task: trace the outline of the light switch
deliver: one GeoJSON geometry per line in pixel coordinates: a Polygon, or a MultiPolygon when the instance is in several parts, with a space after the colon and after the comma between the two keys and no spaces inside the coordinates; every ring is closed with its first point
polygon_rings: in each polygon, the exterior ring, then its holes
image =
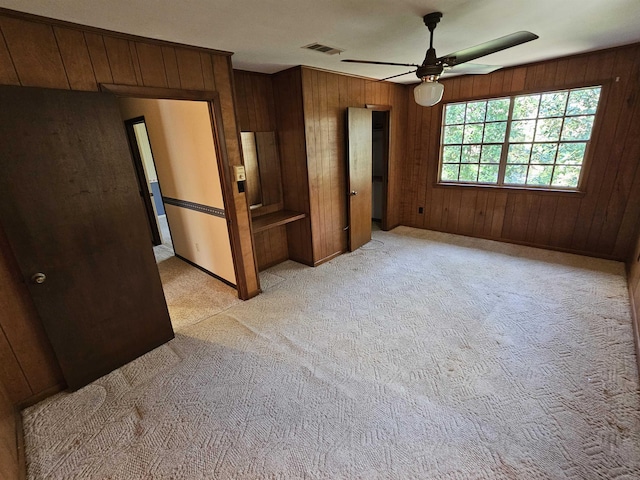
{"type": "Polygon", "coordinates": [[[246,180],[246,176],[245,167],[242,165],[235,165],[234,168],[235,181],[240,182],[240,181],[244,181],[246,180]]]}

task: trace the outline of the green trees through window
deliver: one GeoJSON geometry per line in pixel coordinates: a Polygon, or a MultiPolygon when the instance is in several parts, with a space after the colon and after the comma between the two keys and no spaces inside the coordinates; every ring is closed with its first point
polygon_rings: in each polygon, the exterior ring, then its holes
{"type": "Polygon", "coordinates": [[[590,87],[501,98],[446,104],[444,109],[441,154],[440,181],[444,183],[465,183],[573,189],[577,189],[587,146],[589,142],[602,87],[590,87]]]}

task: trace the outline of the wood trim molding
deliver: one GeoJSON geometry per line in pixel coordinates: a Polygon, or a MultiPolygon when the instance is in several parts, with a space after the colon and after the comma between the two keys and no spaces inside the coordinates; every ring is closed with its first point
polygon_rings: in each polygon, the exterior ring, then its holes
{"type": "Polygon", "coordinates": [[[366,108],[370,110],[377,111],[387,111],[391,112],[392,108],[392,106],[386,105],[366,104],[365,107],[366,108]]]}
{"type": "Polygon", "coordinates": [[[55,394],[63,391],[67,389],[66,383],[59,383],[49,388],[27,398],[21,401],[17,404],[17,408],[20,410],[30,407],[51,396],[55,394]]]}
{"type": "Polygon", "coordinates": [[[465,190],[470,189],[483,189],[501,191],[512,193],[517,193],[543,195],[545,196],[550,195],[576,197],[583,197],[586,195],[586,191],[576,190],[564,190],[548,188],[530,187],[521,187],[509,185],[472,184],[474,183],[465,184],[463,183],[443,183],[436,181],[432,184],[433,188],[454,189],[461,189],[465,190]]]}
{"type": "Polygon", "coordinates": [[[27,469],[26,452],[24,436],[24,429],[22,416],[20,411],[17,410],[15,419],[16,425],[16,444],[18,456],[19,474],[19,480],[27,480],[27,469]]]}
{"type": "MultiPolygon", "coordinates": [[[[625,262],[625,259],[616,257],[612,255],[598,254],[591,252],[576,249],[557,247],[558,246],[536,244],[532,242],[522,241],[499,237],[483,235],[469,235],[457,232],[452,232],[444,229],[428,228],[428,230],[473,238],[477,238],[510,244],[519,245],[535,248],[566,253],[610,260],[621,262],[625,262]]],[[[392,227],[403,226],[424,230],[425,228],[408,225],[402,223],[392,227]]]]}
{"type": "Polygon", "coordinates": [[[315,262],[314,262],[313,266],[316,267],[333,259],[345,253],[347,253],[348,250],[345,249],[334,253],[315,262]]]}
{"type": "Polygon", "coordinates": [[[153,87],[146,87],[116,84],[100,84],[100,88],[102,92],[110,93],[116,96],[123,97],[131,97],[153,99],[187,100],[196,101],[219,101],[219,94],[215,91],[206,91],[182,89],[153,87]]]}
{"type": "Polygon", "coordinates": [[[629,268],[627,268],[627,273],[628,287],[630,302],[631,312],[631,316],[633,331],[633,337],[634,341],[637,365],[639,374],[640,374],[640,319],[638,315],[638,310],[640,306],[636,304],[632,287],[631,283],[629,281],[629,268]]]}
{"type": "MultiPolygon", "coordinates": [[[[210,106],[210,113],[212,125],[214,132],[214,143],[218,159],[218,164],[225,208],[228,227],[233,255],[238,294],[240,299],[247,300],[260,294],[260,286],[254,291],[250,291],[248,287],[245,269],[245,264],[240,239],[241,234],[238,223],[238,216],[233,191],[234,186],[231,180],[231,167],[227,152],[221,107],[219,101],[211,101],[210,106]]],[[[258,278],[257,267],[257,262],[254,251],[254,268],[258,278]]],[[[251,230],[251,221],[248,217],[248,225],[251,230]]],[[[251,239],[253,242],[253,235],[251,231],[251,239]]],[[[240,138],[237,142],[240,146],[240,138]]]]}
{"type": "Polygon", "coordinates": [[[103,35],[107,35],[111,37],[157,45],[191,49],[207,53],[213,53],[218,55],[229,56],[233,55],[233,52],[186,44],[144,37],[86,25],[18,11],[0,7],[0,15],[54,26],[58,26],[103,35]]]}
{"type": "Polygon", "coordinates": [[[236,285],[233,283],[214,273],[207,269],[176,253],[175,252],[175,257],[196,268],[208,275],[235,289],[236,289],[236,285]]]}

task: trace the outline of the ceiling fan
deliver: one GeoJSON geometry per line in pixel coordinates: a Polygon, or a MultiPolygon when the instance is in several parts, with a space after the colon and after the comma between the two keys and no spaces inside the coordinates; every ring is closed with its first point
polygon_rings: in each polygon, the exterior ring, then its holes
{"type": "MultiPolygon", "coordinates": [[[[436,57],[436,52],[433,46],[433,33],[443,15],[440,11],[424,15],[423,20],[430,33],[430,45],[422,65],[399,63],[348,59],[342,60],[343,62],[412,67],[417,67],[416,69],[381,79],[386,80],[415,72],[422,81],[414,90],[415,102],[423,106],[433,106],[441,100],[445,87],[437,81],[445,69],[449,69],[478,58],[510,48],[540,38],[536,35],[527,31],[520,31],[465,49],[440,57],[436,57]]],[[[499,69],[499,66],[468,64],[465,69],[455,69],[461,73],[476,74],[486,74],[499,69]]]]}

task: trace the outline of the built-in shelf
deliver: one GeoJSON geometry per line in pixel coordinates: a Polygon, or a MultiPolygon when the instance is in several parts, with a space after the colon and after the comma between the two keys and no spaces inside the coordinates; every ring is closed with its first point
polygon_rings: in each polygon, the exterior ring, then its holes
{"type": "Polygon", "coordinates": [[[258,233],[271,228],[282,225],[305,218],[307,214],[288,210],[281,210],[276,212],[271,213],[257,217],[252,219],[253,227],[253,234],[258,233]]]}

